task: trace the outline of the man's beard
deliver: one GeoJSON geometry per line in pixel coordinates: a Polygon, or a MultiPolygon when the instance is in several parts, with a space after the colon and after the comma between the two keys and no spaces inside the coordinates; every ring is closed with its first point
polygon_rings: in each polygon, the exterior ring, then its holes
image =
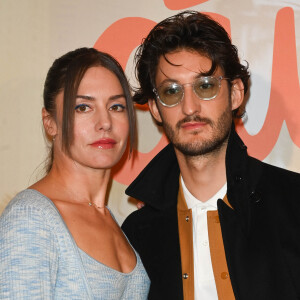
{"type": "MultiPolygon", "coordinates": [[[[198,156],[210,154],[218,152],[227,142],[229,135],[232,123],[232,119],[231,104],[226,109],[218,119],[216,122],[214,122],[207,118],[202,118],[196,115],[187,117],[183,119],[176,124],[176,130],[178,133],[182,124],[193,121],[200,122],[204,122],[207,124],[204,126],[210,126],[212,130],[212,136],[210,139],[206,139],[195,141],[191,143],[183,143],[179,141],[178,135],[169,124],[163,121],[163,125],[165,133],[169,140],[174,146],[179,151],[186,156],[198,156]]],[[[196,131],[195,130],[194,135],[202,134],[196,131]]]]}

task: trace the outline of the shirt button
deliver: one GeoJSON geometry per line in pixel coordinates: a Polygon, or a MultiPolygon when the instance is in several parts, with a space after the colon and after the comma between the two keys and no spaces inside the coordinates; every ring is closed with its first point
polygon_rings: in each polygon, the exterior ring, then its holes
{"type": "Polygon", "coordinates": [[[221,275],[222,280],[223,279],[227,279],[229,276],[230,275],[226,272],[222,272],[221,275]]]}
{"type": "Polygon", "coordinates": [[[239,183],[242,181],[242,177],[238,175],[235,176],[235,180],[238,184],[239,183]]]}
{"type": "Polygon", "coordinates": [[[183,274],[183,279],[188,279],[188,276],[190,276],[186,273],[183,274]]]}
{"type": "Polygon", "coordinates": [[[189,216],[185,216],[187,217],[185,219],[187,223],[189,220],[189,216]]]}
{"type": "Polygon", "coordinates": [[[203,246],[207,246],[208,245],[208,241],[203,241],[202,245],[203,243],[203,246]]]}

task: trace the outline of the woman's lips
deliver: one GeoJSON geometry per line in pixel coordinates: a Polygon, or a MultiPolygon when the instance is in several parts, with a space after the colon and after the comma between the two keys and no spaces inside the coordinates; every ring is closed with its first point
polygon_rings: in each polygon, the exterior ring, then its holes
{"type": "Polygon", "coordinates": [[[91,144],[91,146],[96,148],[103,149],[110,149],[114,147],[116,143],[117,142],[113,139],[108,138],[105,138],[98,140],[91,144]]]}

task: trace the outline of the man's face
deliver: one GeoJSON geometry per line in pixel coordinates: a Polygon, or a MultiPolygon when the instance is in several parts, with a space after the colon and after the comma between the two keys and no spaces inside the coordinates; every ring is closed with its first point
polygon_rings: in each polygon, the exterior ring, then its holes
{"type": "MultiPolygon", "coordinates": [[[[166,134],[170,141],[178,151],[187,156],[192,156],[203,155],[217,151],[226,144],[232,123],[232,110],[239,107],[243,99],[242,94],[243,87],[240,80],[236,80],[233,84],[232,92],[230,91],[226,80],[222,79],[219,92],[215,98],[211,100],[202,100],[194,93],[192,85],[184,85],[184,97],[180,103],[172,107],[163,106],[159,101],[149,100],[149,106],[152,114],[157,121],[161,122],[166,134]]],[[[156,87],[159,87],[163,82],[171,80],[182,85],[189,83],[193,83],[195,79],[199,77],[199,74],[209,71],[211,67],[211,61],[208,57],[203,56],[196,52],[184,50],[166,54],[167,61],[164,57],[160,57],[156,77],[156,87]]],[[[225,76],[219,67],[213,75],[216,77],[225,76]]]]}

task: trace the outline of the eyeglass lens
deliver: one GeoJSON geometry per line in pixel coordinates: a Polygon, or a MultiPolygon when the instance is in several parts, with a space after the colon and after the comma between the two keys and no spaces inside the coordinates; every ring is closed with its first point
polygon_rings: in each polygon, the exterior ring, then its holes
{"type": "MultiPolygon", "coordinates": [[[[219,90],[220,82],[218,81],[222,78],[216,78],[211,76],[203,77],[198,78],[191,84],[195,93],[200,99],[205,100],[210,100],[216,97],[219,90]]],[[[174,82],[166,82],[157,88],[157,92],[161,102],[167,106],[173,106],[177,104],[182,100],[184,93],[184,85],[191,85],[187,84],[182,85],[178,83],[174,82]]]]}

